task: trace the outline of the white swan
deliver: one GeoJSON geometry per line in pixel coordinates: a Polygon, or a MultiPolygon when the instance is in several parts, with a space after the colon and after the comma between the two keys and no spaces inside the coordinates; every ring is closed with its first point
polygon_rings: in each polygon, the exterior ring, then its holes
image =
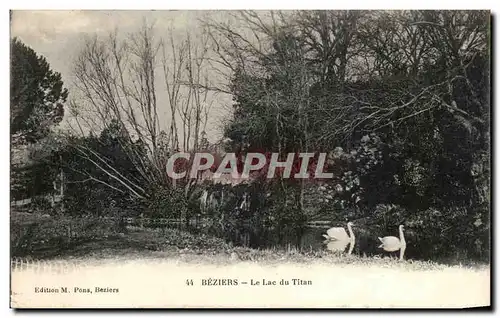
{"type": "Polygon", "coordinates": [[[383,249],[388,252],[393,252],[399,250],[400,250],[400,260],[404,260],[404,254],[406,247],[406,243],[403,231],[405,226],[401,225],[399,227],[399,235],[400,237],[398,238],[394,236],[378,237],[378,239],[383,243],[378,247],[383,249]]]}
{"type": "Polygon", "coordinates": [[[349,236],[343,227],[337,227],[331,228],[327,230],[327,234],[322,236],[327,240],[325,242],[327,245],[328,250],[335,251],[340,251],[340,252],[344,251],[346,246],[350,243],[348,254],[350,255],[352,253],[355,243],[355,236],[352,229],[353,223],[348,221],[347,226],[349,232],[349,236]]]}

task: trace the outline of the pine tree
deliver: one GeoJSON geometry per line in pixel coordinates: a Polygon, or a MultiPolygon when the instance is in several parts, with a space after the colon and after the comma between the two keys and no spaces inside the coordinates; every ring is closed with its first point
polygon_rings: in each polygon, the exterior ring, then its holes
{"type": "Polygon", "coordinates": [[[46,136],[50,130],[50,127],[61,122],[64,114],[63,104],[65,103],[68,96],[68,90],[64,88],[60,73],[52,71],[49,64],[43,56],[37,55],[35,51],[23,43],[19,39],[15,38],[11,41],[11,86],[10,90],[11,96],[11,128],[12,144],[17,144],[32,143],[46,136]]]}

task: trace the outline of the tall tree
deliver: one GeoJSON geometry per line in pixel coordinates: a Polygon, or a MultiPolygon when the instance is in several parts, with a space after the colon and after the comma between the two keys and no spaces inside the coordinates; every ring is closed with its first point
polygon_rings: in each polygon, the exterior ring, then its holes
{"type": "MultiPolygon", "coordinates": [[[[460,230],[447,236],[465,242],[468,234],[485,229],[481,227],[488,214],[488,200],[489,106],[489,13],[480,11],[436,11],[312,12],[284,13],[243,12],[234,16],[239,22],[238,27],[222,22],[208,22],[218,54],[218,64],[227,70],[234,111],[226,126],[225,136],[247,148],[264,147],[276,150],[330,151],[339,147],[343,163],[335,163],[335,178],[331,182],[333,195],[343,198],[326,201],[331,208],[345,200],[350,207],[360,207],[361,216],[377,216],[375,207],[380,204],[397,203],[413,214],[407,218],[421,221],[429,216],[433,208],[442,211],[448,224],[465,211],[469,218],[456,228],[460,230]]],[[[440,228],[436,226],[427,232],[437,237],[441,235],[440,228]]]]}
{"type": "Polygon", "coordinates": [[[11,105],[11,134],[13,138],[13,144],[22,143],[32,143],[46,136],[49,131],[51,126],[58,124],[62,120],[64,113],[63,105],[68,97],[68,90],[64,88],[60,73],[52,71],[45,57],[38,55],[34,50],[27,46],[15,37],[11,42],[11,82],[10,91],[11,97],[10,101],[11,105]]]}

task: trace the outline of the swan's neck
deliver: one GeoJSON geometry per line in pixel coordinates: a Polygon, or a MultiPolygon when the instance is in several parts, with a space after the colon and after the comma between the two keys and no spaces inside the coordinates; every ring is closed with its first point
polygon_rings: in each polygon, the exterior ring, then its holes
{"type": "Polygon", "coordinates": [[[406,245],[405,237],[404,236],[403,230],[401,227],[399,230],[400,240],[402,245],[406,245]]]}
{"type": "Polygon", "coordinates": [[[346,226],[348,227],[349,235],[350,235],[350,239],[353,240],[355,237],[353,232],[352,229],[351,225],[346,226]]]}
{"type": "Polygon", "coordinates": [[[350,244],[348,254],[350,255],[352,252],[354,248],[355,241],[355,237],[353,232],[352,229],[351,225],[348,225],[348,229],[350,237],[350,244]]]}

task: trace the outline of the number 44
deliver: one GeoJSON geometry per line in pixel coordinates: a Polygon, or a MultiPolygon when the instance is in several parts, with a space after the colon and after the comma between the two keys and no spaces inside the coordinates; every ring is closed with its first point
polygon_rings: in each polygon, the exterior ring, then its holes
{"type": "Polygon", "coordinates": [[[191,279],[187,279],[186,281],[186,285],[191,286],[195,285],[193,284],[193,280],[191,279]]]}

